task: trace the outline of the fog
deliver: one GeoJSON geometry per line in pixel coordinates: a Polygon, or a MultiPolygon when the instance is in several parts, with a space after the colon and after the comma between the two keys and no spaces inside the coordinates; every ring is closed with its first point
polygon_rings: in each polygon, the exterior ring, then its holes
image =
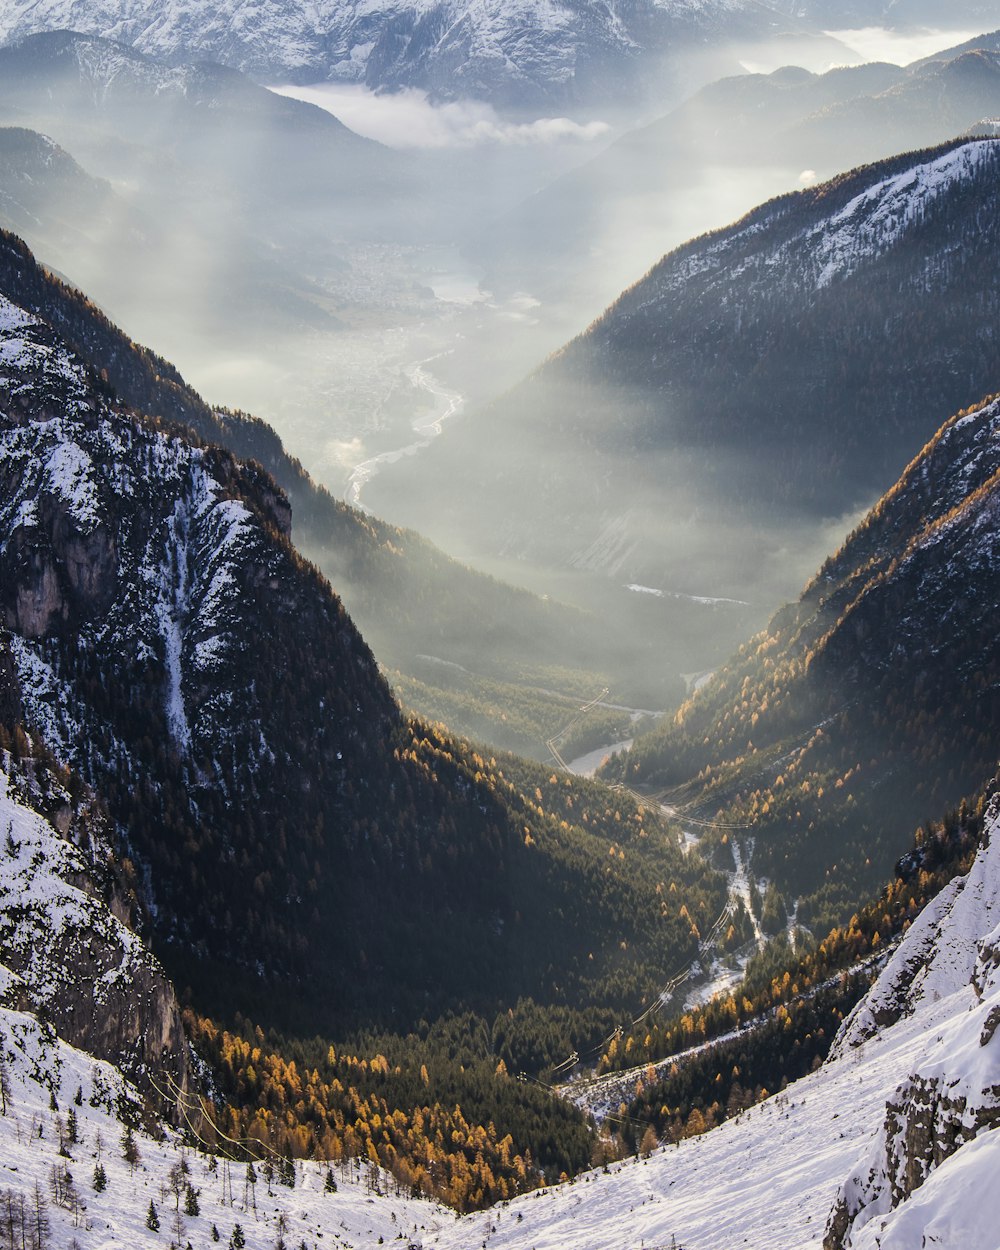
{"type": "Polygon", "coordinates": [[[311,86],[279,85],[272,88],[276,92],[320,107],[334,115],[360,135],[398,149],[470,148],[500,145],[543,145],[550,149],[566,142],[588,143],[611,134],[611,124],[598,119],[582,123],[567,117],[540,117],[530,121],[505,120],[491,105],[478,100],[433,104],[425,91],[413,88],[390,94],[377,94],[360,85],[322,83],[311,86]]]}
{"type": "Polygon", "coordinates": [[[981,31],[966,28],[946,30],[925,28],[898,30],[875,26],[853,29],[831,30],[827,33],[847,46],[864,61],[883,61],[902,66],[933,55],[944,49],[962,44],[976,36],[981,31]]]}
{"type": "MultiPolygon", "coordinates": [[[[388,95],[331,83],[266,91],[231,72],[118,66],[109,86],[94,90],[95,56],[80,74],[55,55],[0,52],[0,124],[49,135],[63,150],[55,161],[5,131],[3,223],[23,235],[42,260],[79,286],[131,335],[172,361],[209,402],[249,410],[273,424],[292,453],[335,494],[431,536],[447,552],[537,593],[582,605],[607,634],[608,655],[588,658],[643,706],[658,706],[679,673],[712,667],[798,588],[857,517],[858,500],[843,501],[804,526],[784,515],[734,544],[732,530],[714,526],[701,501],[685,496],[683,447],[661,465],[620,463],[611,440],[599,437],[587,462],[561,463],[557,439],[523,475],[513,429],[509,463],[494,466],[509,484],[508,516],[546,519],[529,541],[491,512],[479,526],[443,506],[438,451],[581,329],[666,252],[709,229],[724,226],[769,197],[813,184],[851,165],[950,137],[953,114],[924,109],[919,85],[887,67],[826,72],[837,65],[877,58],[898,65],[969,38],[972,32],[834,30],[812,40],[708,49],[656,104],[578,103],[571,115],[525,116],[478,101],[435,103],[415,89],[388,95]],[[566,534],[557,500],[573,495],[574,477],[608,485],[589,530],[566,534]],[[551,506],[518,493],[543,490],[555,482],[551,506]],[[858,99],[882,122],[858,125],[858,99]],[[803,70],[781,71],[793,54],[803,70]]],[[[719,454],[716,476],[737,481],[748,468],[719,454]]],[[[546,419],[573,422],[574,410],[555,401],[546,419]]],[[[450,465],[449,487],[461,490],[462,460],[450,465]]]]}

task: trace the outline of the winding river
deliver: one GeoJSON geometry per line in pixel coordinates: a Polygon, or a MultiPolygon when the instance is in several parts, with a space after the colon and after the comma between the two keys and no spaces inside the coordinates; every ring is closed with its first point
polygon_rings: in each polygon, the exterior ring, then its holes
{"type": "Polygon", "coordinates": [[[441,352],[410,365],[404,371],[412,386],[426,391],[432,400],[431,411],[414,419],[410,428],[417,439],[403,447],[381,453],[358,464],[351,472],[345,493],[347,503],[362,510],[366,510],[361,498],[364,487],[385,466],[396,462],[405,456],[411,456],[429,445],[431,441],[442,433],[444,423],[462,410],[465,396],[443,387],[426,366],[447,353],[441,352]]]}

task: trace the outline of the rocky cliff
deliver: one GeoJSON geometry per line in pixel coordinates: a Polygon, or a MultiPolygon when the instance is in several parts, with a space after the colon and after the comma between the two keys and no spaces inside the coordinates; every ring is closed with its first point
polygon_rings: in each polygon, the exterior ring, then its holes
{"type": "MultiPolygon", "coordinates": [[[[926,1032],[923,1054],[886,1104],[883,1124],[864,1157],[841,1187],[824,1239],[825,1250],[866,1247],[939,1244],[929,1239],[916,1242],[916,1225],[926,1220],[929,1207],[912,1208],[913,1197],[952,1159],[964,1154],[971,1142],[979,1143],[973,1174],[977,1175],[986,1151],[995,1157],[1000,1139],[993,1131],[1000,1123],[1000,910],[1000,807],[994,803],[983,841],[970,873],[950,884],[916,922],[866,998],[845,1022],[834,1049],[834,1058],[844,1062],[853,1050],[906,1017],[911,1031],[923,1018],[926,1032]]],[[[948,1168],[949,1185],[963,1184],[970,1229],[976,1220],[976,1188],[968,1184],[969,1174],[961,1166],[948,1168]]],[[[969,1244],[986,1244],[973,1235],[969,1244]]]]}
{"type": "Polygon", "coordinates": [[[12,751],[0,750],[0,977],[4,1007],[33,1013],[65,1041],[95,1057],[112,1063],[165,1114],[169,1114],[173,1089],[188,1090],[191,1084],[190,1060],[174,989],[134,929],[137,902],[112,852],[108,822],[95,796],[56,764],[18,728],[10,738],[12,751]]]}

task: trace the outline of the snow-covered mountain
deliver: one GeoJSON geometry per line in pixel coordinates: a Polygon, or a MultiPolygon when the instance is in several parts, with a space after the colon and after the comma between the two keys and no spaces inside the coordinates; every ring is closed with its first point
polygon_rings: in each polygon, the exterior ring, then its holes
{"type": "Polygon", "coordinates": [[[290,1185],[268,1183],[260,1163],[251,1175],[231,1143],[217,1140],[215,1156],[196,1142],[198,1102],[176,1075],[178,1033],[155,1022],[177,1019],[169,987],[135,936],[115,917],[93,875],[107,874],[107,850],[89,797],[76,785],[75,799],[40,752],[20,739],[0,768],[0,821],[7,829],[0,855],[0,1211],[43,1213],[49,1229],[39,1248],[77,1243],[84,1249],[150,1244],[172,1236],[228,1239],[238,1223],[251,1250],[284,1242],[317,1247],[330,1237],[343,1250],[363,1250],[398,1238],[427,1250],[462,1250],[485,1243],[501,1250],[622,1250],[638,1244],[694,1250],[820,1250],[907,1250],[921,1243],[991,1248],[997,1212],[988,1195],[1000,1145],[1000,828],[996,803],[969,874],[952,882],[910,927],[865,999],[844,1023],[829,1059],[819,1070],[709,1133],[462,1219],[429,1202],[400,1195],[392,1179],[367,1164],[298,1163],[290,1185]],[[173,1090],[174,1115],[188,1130],[186,1142],[143,1110],[142,1087],[160,1096],[173,1090]],[[132,1045],[109,1050],[97,1035],[131,1003],[132,1045]]]}
{"type": "Polygon", "coordinates": [[[428,1202],[392,1194],[392,1179],[351,1160],[331,1173],[325,1163],[301,1163],[273,1189],[259,1160],[256,1179],[236,1146],[214,1137],[217,1155],[196,1147],[205,1129],[199,1098],[205,1073],[192,1062],[172,985],[129,923],[136,902],[115,859],[101,802],[21,731],[0,741],[0,1247],[38,1250],[134,1248],[164,1244],[244,1244],[251,1250],[270,1250],[283,1235],[288,1245],[368,1247],[404,1233],[418,1245],[424,1230],[452,1223],[452,1213],[428,1202]],[[230,1241],[238,1225],[245,1237],[230,1241]]]}
{"type": "MultiPolygon", "coordinates": [[[[464,744],[403,714],[357,629],[326,581],[290,545],[288,499],[260,465],[201,442],[193,432],[128,410],[46,321],[7,299],[0,302],[0,626],[7,630],[24,722],[106,799],[121,844],[136,869],[156,951],[206,1012],[253,1011],[269,1021],[313,1018],[312,1030],[347,1030],[357,1018],[414,1022],[450,1005],[515,1001],[519,993],[567,993],[545,970],[523,970],[540,944],[569,977],[609,976],[623,958],[658,961],[663,941],[683,947],[696,941],[684,917],[663,916],[654,900],[663,875],[691,884],[705,913],[718,908],[723,883],[703,862],[685,859],[675,841],[648,839],[638,808],[595,794],[585,799],[567,778],[556,797],[570,819],[558,821],[529,798],[550,773],[530,770],[525,792],[464,744]],[[605,832],[634,850],[609,883],[605,832]]],[[[206,414],[168,373],[144,380],[152,397],[173,397],[172,415],[206,414]]],[[[54,301],[53,317],[81,339],[102,329],[71,301],[54,301]]],[[[137,356],[139,381],[156,358],[137,356]]],[[[103,341],[131,350],[106,327],[103,341]]]]}
{"type": "Polygon", "coordinates": [[[682,1141],[650,1157],[579,1177],[574,1183],[514,1202],[508,1208],[469,1218],[434,1244],[455,1250],[483,1239],[502,1250],[599,1250],[640,1245],[698,1250],[820,1250],[909,1250],[918,1245],[965,1246],[982,1250],[995,1244],[996,1209],[990,1180],[1000,1160],[1000,1137],[993,1128],[1000,1116],[1000,1057],[997,941],[1000,916],[1000,827],[996,806],[970,874],[953,882],[911,927],[866,998],[845,1022],[830,1058],[818,1071],[702,1137],[682,1141]]]}
{"type": "Polygon", "coordinates": [[[373,89],[423,88],[440,97],[473,96],[521,106],[612,97],[615,91],[633,92],[664,54],[694,40],[766,32],[781,22],[774,13],[741,0],[611,0],[606,4],[588,0],[475,0],[472,4],[455,0],[326,0],[318,4],[295,0],[268,0],[251,8],[238,0],[208,6],[203,0],[175,0],[171,3],[67,0],[5,0],[0,7],[0,41],[63,28],[113,39],[166,61],[210,59],[245,70],[260,80],[364,82],[373,89]]]}

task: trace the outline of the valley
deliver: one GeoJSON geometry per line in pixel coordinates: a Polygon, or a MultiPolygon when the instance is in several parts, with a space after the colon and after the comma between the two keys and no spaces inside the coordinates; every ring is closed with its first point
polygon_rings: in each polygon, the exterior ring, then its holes
{"type": "Polygon", "coordinates": [[[976,1200],[996,1162],[1000,861],[998,658],[1000,39],[981,0],[785,5],[634,3],[267,0],[263,5],[0,0],[0,1250],[432,1248],[865,1250],[993,1243],[993,1204],[976,1200]]]}

